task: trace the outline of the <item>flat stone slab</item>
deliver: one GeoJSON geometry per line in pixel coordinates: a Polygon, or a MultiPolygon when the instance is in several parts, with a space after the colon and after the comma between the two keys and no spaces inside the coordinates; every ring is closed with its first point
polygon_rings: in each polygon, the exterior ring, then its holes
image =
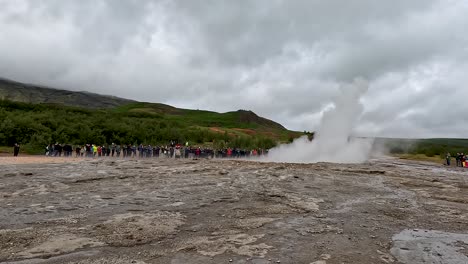
{"type": "Polygon", "coordinates": [[[393,237],[394,245],[390,252],[402,263],[415,264],[421,263],[430,264],[434,263],[455,264],[468,263],[468,259],[467,255],[468,251],[468,234],[451,233],[438,231],[424,230],[405,230],[393,237]]]}

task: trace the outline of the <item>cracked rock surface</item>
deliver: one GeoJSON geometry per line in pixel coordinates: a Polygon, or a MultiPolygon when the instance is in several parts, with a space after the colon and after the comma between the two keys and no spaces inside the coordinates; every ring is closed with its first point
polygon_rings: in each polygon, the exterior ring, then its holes
{"type": "Polygon", "coordinates": [[[168,159],[146,160],[74,160],[56,163],[51,159],[44,163],[2,164],[0,172],[0,263],[22,264],[55,263],[77,264],[136,263],[204,264],[209,263],[321,263],[462,263],[468,259],[468,171],[425,163],[387,159],[373,160],[364,164],[305,164],[265,163],[235,160],[172,160],[168,159]]]}

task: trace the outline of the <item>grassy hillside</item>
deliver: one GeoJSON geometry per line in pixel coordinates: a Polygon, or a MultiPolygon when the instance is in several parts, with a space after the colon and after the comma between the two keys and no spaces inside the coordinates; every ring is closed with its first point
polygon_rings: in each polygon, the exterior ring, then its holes
{"type": "Polygon", "coordinates": [[[54,142],[77,144],[93,143],[98,144],[108,144],[113,142],[123,144],[141,143],[146,144],[165,144],[169,141],[189,142],[200,145],[210,145],[214,147],[223,147],[227,146],[249,148],[269,148],[280,142],[286,142],[301,135],[300,132],[289,131],[276,122],[263,118],[250,111],[241,110],[232,112],[222,113],[199,110],[180,109],[165,104],[137,102],[110,96],[106,96],[84,92],[74,92],[20,83],[0,78],[0,146],[10,146],[16,142],[22,143],[31,151],[41,150],[45,145],[54,142]]]}
{"type": "Polygon", "coordinates": [[[45,145],[54,142],[77,144],[93,143],[98,144],[109,144],[113,142],[120,144],[132,144],[139,143],[156,145],[165,144],[172,140],[182,142],[188,141],[193,145],[209,145],[213,147],[270,148],[281,142],[287,142],[290,138],[299,137],[301,133],[287,130],[273,122],[261,118],[250,112],[240,111],[221,114],[212,112],[192,110],[184,110],[157,104],[134,104],[117,108],[94,110],[56,105],[23,103],[0,100],[0,145],[10,146],[17,142],[23,144],[29,151],[40,152],[45,145]],[[170,111],[157,110],[161,108],[173,109],[170,111]],[[257,118],[263,121],[258,123],[254,122],[257,118]]]}
{"type": "Polygon", "coordinates": [[[117,113],[144,113],[156,116],[165,114],[167,119],[184,122],[191,125],[210,127],[237,128],[265,129],[268,130],[286,130],[283,126],[275,122],[258,116],[251,111],[239,110],[234,112],[220,113],[209,111],[182,109],[176,108],[165,104],[145,103],[133,103],[113,109],[113,111],[117,113]]]}
{"type": "MultiPolygon", "coordinates": [[[[304,134],[288,130],[276,122],[260,117],[251,111],[241,110],[224,113],[218,113],[210,111],[183,109],[159,103],[144,103],[115,97],[83,92],[75,92],[31,85],[7,80],[0,78],[0,146],[10,146],[17,142],[24,144],[27,150],[34,152],[41,151],[45,145],[54,142],[77,144],[93,143],[98,144],[108,144],[113,142],[123,144],[141,143],[146,144],[165,144],[172,140],[183,142],[187,141],[197,145],[207,145],[214,147],[270,148],[278,143],[287,142],[304,134]]],[[[458,152],[468,153],[468,139],[392,139],[378,138],[375,142],[376,147],[387,150],[391,154],[407,158],[411,157],[436,158],[442,157],[448,152],[454,154],[458,152]]]]}
{"type": "Polygon", "coordinates": [[[135,101],[110,96],[106,96],[85,92],[76,92],[56,89],[21,83],[4,79],[0,79],[0,100],[8,100],[27,103],[42,103],[63,105],[79,107],[91,109],[108,108],[112,108],[131,103],[135,101]]]}

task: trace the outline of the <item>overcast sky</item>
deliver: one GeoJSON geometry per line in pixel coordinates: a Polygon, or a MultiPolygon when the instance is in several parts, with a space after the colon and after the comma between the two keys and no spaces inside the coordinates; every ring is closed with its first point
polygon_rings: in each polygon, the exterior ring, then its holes
{"type": "Polygon", "coordinates": [[[247,109],[274,120],[293,130],[316,130],[324,110],[339,92],[339,86],[358,77],[366,78],[371,86],[363,99],[365,112],[356,129],[356,134],[399,137],[468,137],[468,0],[398,0],[386,1],[364,0],[163,0],[0,0],[0,77],[72,90],[83,90],[145,101],[166,103],[179,107],[214,110],[220,112],[247,109]]]}

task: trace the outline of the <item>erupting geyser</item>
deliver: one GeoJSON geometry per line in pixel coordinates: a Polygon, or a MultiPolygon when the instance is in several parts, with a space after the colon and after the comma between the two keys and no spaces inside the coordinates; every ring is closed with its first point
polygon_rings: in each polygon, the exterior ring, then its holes
{"type": "Polygon", "coordinates": [[[372,145],[372,140],[352,137],[352,133],[354,126],[360,118],[363,111],[363,107],[360,101],[361,96],[368,90],[368,83],[362,79],[356,79],[353,83],[344,85],[340,89],[340,96],[337,97],[334,103],[334,107],[324,113],[319,129],[316,133],[313,141],[309,141],[306,136],[296,139],[293,143],[281,145],[275,148],[270,150],[266,161],[281,162],[294,162],[301,163],[324,162],[353,163],[365,162],[368,159],[372,145]]]}

